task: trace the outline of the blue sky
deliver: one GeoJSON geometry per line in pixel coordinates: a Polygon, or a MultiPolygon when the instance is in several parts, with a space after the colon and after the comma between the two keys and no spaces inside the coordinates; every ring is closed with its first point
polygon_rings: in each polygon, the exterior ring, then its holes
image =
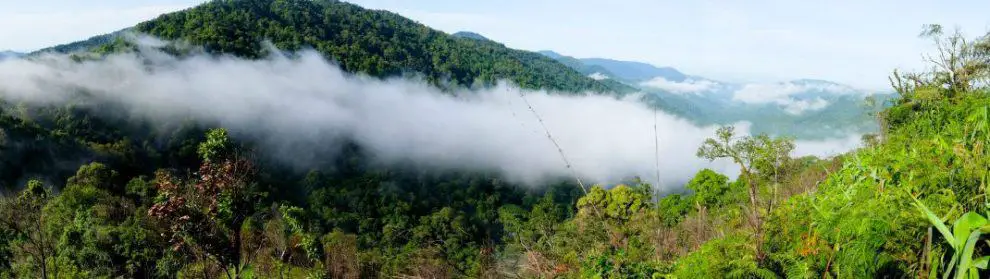
{"type": "MultiPolygon", "coordinates": [[[[766,82],[802,78],[828,79],[867,89],[883,89],[887,87],[886,75],[894,68],[918,68],[921,64],[920,54],[931,49],[927,41],[917,38],[922,24],[935,23],[960,27],[971,36],[990,31],[990,1],[879,0],[783,1],[762,0],[746,1],[712,0],[685,1],[631,0],[597,1],[578,0],[556,1],[505,0],[501,1],[409,0],[356,0],[351,2],[370,8],[390,10],[446,32],[465,30],[474,31],[514,48],[533,50],[549,49],[575,57],[601,57],[641,61],[661,66],[672,66],[688,73],[721,80],[766,82]]],[[[24,1],[0,0],[0,48],[27,51],[117,30],[162,13],[191,6],[201,1],[175,0],[114,0],[95,3],[73,0],[24,1]]]]}

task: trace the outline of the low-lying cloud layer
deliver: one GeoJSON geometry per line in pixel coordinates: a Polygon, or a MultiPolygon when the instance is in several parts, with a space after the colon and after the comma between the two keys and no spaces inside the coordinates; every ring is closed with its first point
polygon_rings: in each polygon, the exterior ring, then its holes
{"type": "Polygon", "coordinates": [[[755,83],[747,84],[735,92],[733,99],[741,102],[757,104],[764,103],[771,103],[785,101],[796,94],[808,92],[822,92],[832,94],[851,94],[856,92],[851,88],[835,84],[813,84],[790,82],[781,82],[777,83],[755,83]]]}
{"type": "Polygon", "coordinates": [[[682,81],[671,81],[659,76],[639,84],[642,86],[659,89],[676,94],[700,94],[716,92],[730,94],[735,102],[752,105],[772,104],[778,106],[787,113],[794,115],[799,115],[809,111],[815,111],[823,109],[829,105],[829,101],[820,97],[806,98],[798,95],[815,94],[837,95],[860,94],[866,93],[843,85],[825,82],[809,81],[796,81],[788,82],[766,83],[726,84],[708,80],[688,78],[682,81]]]}
{"type": "Polygon", "coordinates": [[[608,76],[604,74],[599,72],[596,72],[589,75],[587,76],[590,78],[596,80],[605,80],[610,78],[608,76]]]}
{"type": "MultiPolygon", "coordinates": [[[[382,80],[346,74],[314,52],[299,52],[292,59],[277,55],[261,60],[246,60],[232,57],[194,56],[180,59],[158,53],[146,53],[142,56],[131,54],[114,55],[98,61],[74,62],[67,57],[53,55],[30,59],[0,62],[0,94],[3,98],[37,104],[59,104],[81,89],[98,99],[125,104],[135,116],[153,119],[184,119],[189,117],[222,124],[236,134],[260,138],[268,150],[287,160],[310,160],[307,148],[337,144],[336,138],[350,137],[370,150],[383,164],[411,160],[419,164],[445,168],[496,170],[519,182],[536,183],[546,178],[570,175],[555,148],[520,95],[538,112],[580,176],[594,182],[611,182],[633,176],[655,181],[655,142],[659,142],[661,185],[672,186],[687,180],[699,169],[707,167],[732,174],[738,171],[727,162],[710,163],[695,157],[695,151],[704,138],[713,135],[714,127],[698,127],[662,112],[656,113],[633,98],[621,100],[603,96],[573,96],[536,91],[522,91],[508,84],[489,89],[445,93],[416,80],[396,79],[382,80]],[[659,130],[658,137],[654,137],[654,120],[659,130]]],[[[798,142],[799,150],[812,155],[829,155],[845,151],[853,146],[798,142]]]]}
{"type": "Polygon", "coordinates": [[[677,94],[695,94],[715,90],[719,88],[719,84],[715,82],[707,80],[697,80],[689,78],[680,82],[668,80],[663,77],[658,76],[650,80],[640,83],[640,85],[665,90],[677,94]]]}
{"type": "Polygon", "coordinates": [[[793,82],[780,82],[778,83],[758,83],[746,84],[734,92],[733,96],[733,100],[749,104],[775,104],[781,106],[785,112],[794,115],[799,115],[808,111],[814,111],[823,109],[829,105],[828,101],[819,97],[812,99],[803,99],[795,98],[795,95],[809,93],[821,93],[837,95],[852,94],[862,93],[849,87],[837,84],[823,83],[793,82]]]}

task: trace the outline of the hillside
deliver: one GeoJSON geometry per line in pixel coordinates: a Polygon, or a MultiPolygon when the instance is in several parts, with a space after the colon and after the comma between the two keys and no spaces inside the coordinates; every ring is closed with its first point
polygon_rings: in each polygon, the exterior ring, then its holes
{"type": "Polygon", "coordinates": [[[609,77],[614,79],[615,75],[608,71],[609,70],[601,66],[595,65],[590,65],[585,63],[579,59],[567,56],[564,56],[552,51],[540,51],[539,53],[556,60],[571,68],[576,70],[583,74],[590,76],[590,75],[599,74],[605,77],[609,77]]]}
{"type": "Polygon", "coordinates": [[[451,35],[455,37],[466,38],[484,41],[491,41],[491,40],[477,33],[466,31],[460,31],[452,34],[451,35]]]}
{"type": "MultiPolygon", "coordinates": [[[[509,80],[523,87],[572,92],[590,91],[626,94],[634,89],[621,84],[595,81],[553,60],[536,53],[508,48],[495,42],[449,35],[388,11],[370,10],[345,2],[325,0],[243,0],[231,1],[217,0],[183,11],[163,15],[153,20],[141,23],[130,30],[168,40],[180,40],[204,47],[207,51],[254,58],[265,55],[264,41],[271,41],[278,49],[291,51],[311,48],[338,62],[344,70],[381,77],[423,74],[428,81],[438,85],[450,82],[463,86],[490,85],[501,79],[509,80]]],[[[88,40],[54,47],[49,49],[62,52],[94,48],[111,42],[118,33],[94,37],[88,40]]]]}
{"type": "MultiPolygon", "coordinates": [[[[141,89],[109,98],[99,98],[106,90],[67,89],[64,102],[38,102],[10,90],[24,90],[15,84],[0,92],[0,184],[0,207],[0,278],[160,278],[221,276],[267,278],[282,274],[295,278],[304,276],[349,278],[437,272],[465,275],[480,273],[495,257],[490,251],[501,248],[505,231],[496,211],[505,205],[528,210],[538,204],[558,206],[566,217],[581,188],[565,180],[551,179],[540,189],[509,180],[500,171],[490,168],[437,168],[430,162],[383,163],[374,150],[354,140],[331,136],[339,130],[282,121],[278,125],[306,130],[302,133],[266,135],[296,142],[277,152],[264,144],[267,139],[244,129],[227,132],[218,121],[192,115],[160,118],[144,112],[169,107],[169,103],[156,103],[137,109],[126,104],[130,96],[145,96],[141,89]],[[301,263],[311,268],[303,269],[286,263],[301,263]],[[311,143],[297,138],[315,137],[311,143]]],[[[42,50],[75,54],[55,65],[113,67],[115,77],[121,66],[105,62],[136,46],[123,37],[130,30],[188,43],[214,55],[233,55],[236,59],[176,57],[163,64],[138,62],[137,75],[173,71],[175,64],[203,62],[236,61],[242,65],[267,62],[250,60],[265,56],[264,39],[285,50],[312,50],[335,61],[345,72],[382,77],[412,75],[449,90],[507,79],[528,88],[574,91],[627,92],[632,88],[615,82],[598,82],[540,54],[506,48],[498,43],[450,36],[386,11],[367,10],[351,4],[334,1],[216,1],[157,18],[128,29],[42,50]]],[[[318,122],[328,109],[297,110],[282,108],[253,119],[253,128],[293,112],[318,122]]],[[[222,104],[209,108],[219,111],[250,96],[233,89],[222,104]]],[[[55,78],[33,95],[51,94],[77,85],[48,87],[69,79],[55,78]]],[[[173,89],[173,82],[142,90],[174,89],[163,96],[182,96],[200,88],[173,89]]],[[[506,111],[496,123],[514,123],[513,115],[506,111]]],[[[222,68],[217,80],[240,77],[222,68]]],[[[111,79],[115,87],[131,84],[134,79],[111,79]]],[[[173,55],[171,45],[154,50],[159,55],[173,55]]],[[[368,108],[364,118],[388,114],[368,108]]],[[[264,82],[265,76],[255,79],[218,84],[264,82]]],[[[435,90],[417,83],[408,90],[435,90]]],[[[360,76],[348,81],[364,85],[368,83],[360,76]]],[[[68,75],[89,74],[89,70],[64,72],[68,75]]],[[[460,115],[449,115],[440,121],[456,121],[460,115]]],[[[288,76],[302,83],[321,81],[288,76]]],[[[429,110],[421,114],[440,114],[442,110],[429,110]]],[[[103,80],[104,76],[89,76],[89,80],[103,80]]],[[[278,89],[264,94],[287,94],[278,89]]],[[[259,107],[243,107],[243,114],[259,107]]],[[[305,78],[311,72],[296,72],[305,78]]],[[[186,70],[200,70],[199,64],[186,70]]]]}

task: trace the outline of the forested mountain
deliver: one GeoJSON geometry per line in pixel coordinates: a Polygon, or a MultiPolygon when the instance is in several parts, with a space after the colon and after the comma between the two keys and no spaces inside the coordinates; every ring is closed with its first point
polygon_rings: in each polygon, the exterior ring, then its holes
{"type": "MultiPolygon", "coordinates": [[[[963,62],[923,73],[895,74],[890,78],[897,92],[891,106],[870,117],[881,118],[879,133],[864,137],[864,148],[833,158],[791,157],[795,142],[787,137],[740,134],[728,125],[698,145],[697,156],[709,160],[725,159],[738,165],[740,176],[733,178],[703,169],[678,193],[660,193],[639,179],[608,187],[552,180],[537,187],[512,184],[497,172],[432,169],[428,161],[384,165],[357,141],[346,141],[333,150],[310,149],[315,159],[306,169],[292,168],[259,152],[259,139],[234,135],[219,123],[188,118],[160,119],[136,117],[125,102],[99,102],[99,93],[80,89],[57,103],[19,102],[20,92],[1,92],[0,123],[0,278],[906,278],[986,278],[990,259],[987,172],[990,167],[990,92],[983,81],[990,77],[987,37],[970,40],[935,57],[951,57],[963,62]]],[[[469,86],[506,78],[527,87],[563,90],[608,90],[620,85],[599,82],[539,54],[507,49],[496,43],[446,35],[393,14],[328,0],[219,0],[143,23],[131,29],[171,40],[184,41],[211,54],[258,58],[265,56],[264,39],[285,50],[312,48],[349,71],[380,77],[421,74],[435,86],[469,86]]],[[[113,34],[51,49],[78,52],[59,62],[84,71],[101,62],[124,63],[110,53],[132,53],[137,71],[159,71],[176,65],[155,66],[149,54],[164,55],[180,60],[189,54],[173,45],[158,46],[155,53],[146,53],[113,34]]],[[[940,43],[964,40],[933,27],[925,33],[940,43]]],[[[800,102],[825,96],[815,92],[794,95],[800,102]]],[[[821,81],[793,81],[798,86],[821,86],[821,81]]],[[[75,90],[54,85],[37,90],[75,90]]],[[[242,101],[235,96],[222,100],[235,105],[242,101]]],[[[166,86],[167,93],[183,89],[166,86]]]]}
{"type": "MultiPolygon", "coordinates": [[[[183,11],[163,15],[156,19],[139,24],[130,30],[167,40],[181,40],[203,47],[209,52],[232,54],[244,57],[259,57],[267,53],[263,43],[269,41],[281,50],[291,51],[311,48],[338,62],[344,70],[380,77],[423,74],[428,81],[437,84],[452,82],[461,86],[488,85],[502,79],[507,80],[526,88],[539,88],[569,92],[587,91],[625,93],[632,91],[630,87],[617,83],[599,82],[584,76],[553,60],[532,52],[512,49],[491,41],[449,35],[388,11],[364,9],[356,5],[338,1],[266,0],[241,0],[231,1],[217,0],[183,11]]],[[[52,48],[56,51],[72,51],[104,45],[114,38],[115,33],[52,48]]]]}
{"type": "MultiPolygon", "coordinates": [[[[5,100],[0,105],[0,190],[4,195],[0,213],[0,278],[175,278],[216,278],[222,274],[240,278],[304,277],[329,278],[385,277],[398,274],[472,276],[490,271],[505,240],[497,209],[506,206],[527,210],[539,205],[563,217],[571,216],[580,189],[570,183],[556,183],[536,189],[507,182],[495,172],[440,170],[427,167],[380,165],[364,147],[351,142],[335,150],[311,151],[313,157],[324,159],[303,170],[283,164],[255,151],[251,139],[231,139],[213,123],[193,121],[164,121],[127,117],[126,109],[114,104],[95,103],[83,93],[65,104],[40,106],[5,100]]],[[[285,51],[312,49],[337,62],[346,71],[378,77],[405,75],[422,78],[439,87],[485,86],[503,78],[526,88],[557,90],[564,94],[587,92],[624,93],[632,88],[618,83],[598,82],[540,54],[507,48],[497,43],[448,35],[386,11],[369,10],[339,1],[277,0],[215,1],[160,17],[125,30],[39,51],[74,52],[80,60],[101,59],[88,53],[107,54],[135,50],[134,44],[123,37],[129,32],[137,32],[201,48],[209,53],[254,58],[266,55],[265,41],[285,51]]]]}

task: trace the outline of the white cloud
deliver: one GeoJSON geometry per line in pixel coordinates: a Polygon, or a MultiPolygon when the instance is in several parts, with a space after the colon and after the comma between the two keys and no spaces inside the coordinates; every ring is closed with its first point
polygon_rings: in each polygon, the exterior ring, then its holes
{"type": "Polygon", "coordinates": [[[840,95],[847,94],[861,94],[864,92],[843,85],[810,81],[811,82],[789,82],[767,83],[752,83],[744,85],[733,93],[733,100],[749,104],[776,104],[782,106],[786,112],[796,115],[809,111],[819,110],[827,107],[828,101],[818,97],[812,100],[803,100],[797,99],[794,95],[802,93],[817,92],[840,95]]]}
{"type": "MultiPolygon", "coordinates": [[[[97,106],[101,101],[124,105],[134,117],[147,119],[157,123],[190,119],[219,124],[230,129],[232,134],[259,139],[261,149],[294,165],[328,159],[312,151],[331,148],[341,137],[355,140],[383,163],[409,162],[443,168],[495,170],[516,181],[537,183],[546,178],[571,175],[529,109],[521,102],[519,94],[524,94],[568,157],[576,173],[590,182],[610,182],[636,175],[654,181],[655,170],[654,145],[658,143],[662,185],[677,186],[705,166],[732,175],[739,171],[726,161],[709,162],[695,157],[695,151],[704,139],[713,135],[714,127],[698,127],[685,120],[655,111],[632,98],[621,100],[604,96],[571,96],[535,91],[522,91],[510,85],[478,91],[461,91],[448,94],[415,80],[398,79],[382,80],[347,74],[314,52],[302,52],[296,60],[278,56],[260,60],[246,60],[230,57],[195,56],[179,59],[162,54],[139,58],[132,54],[113,55],[103,60],[77,63],[65,56],[47,56],[35,59],[0,62],[0,94],[4,99],[32,104],[59,104],[79,96],[76,92],[84,90],[97,106]],[[657,136],[651,128],[656,124],[660,129],[657,136]]],[[[740,132],[749,130],[743,125],[740,132]]]]}
{"type": "Polygon", "coordinates": [[[795,148],[791,155],[795,157],[806,156],[812,155],[821,158],[829,157],[841,154],[860,147],[862,146],[862,135],[858,134],[851,134],[843,138],[838,138],[825,141],[795,141],[795,148]]]}
{"type": "Polygon", "coordinates": [[[640,85],[665,90],[672,93],[682,94],[685,93],[697,93],[714,90],[719,84],[708,80],[697,80],[689,78],[681,82],[671,81],[659,76],[650,80],[640,83],[640,85]]]}
{"type": "Polygon", "coordinates": [[[784,111],[790,114],[795,115],[799,115],[807,111],[814,111],[823,109],[828,106],[829,103],[825,100],[821,98],[817,98],[811,101],[807,100],[797,100],[789,99],[782,102],[778,102],[778,104],[784,106],[784,111]]]}
{"type": "Polygon", "coordinates": [[[740,89],[735,92],[733,99],[739,101],[747,103],[756,104],[776,102],[781,99],[784,99],[798,93],[813,91],[818,91],[833,94],[850,94],[858,92],[846,86],[835,84],[813,83],[779,82],[777,83],[754,83],[746,84],[740,89]]]}
{"type": "Polygon", "coordinates": [[[604,80],[609,78],[608,76],[599,72],[595,72],[597,73],[590,74],[588,77],[593,79],[596,80],[604,80]]]}

